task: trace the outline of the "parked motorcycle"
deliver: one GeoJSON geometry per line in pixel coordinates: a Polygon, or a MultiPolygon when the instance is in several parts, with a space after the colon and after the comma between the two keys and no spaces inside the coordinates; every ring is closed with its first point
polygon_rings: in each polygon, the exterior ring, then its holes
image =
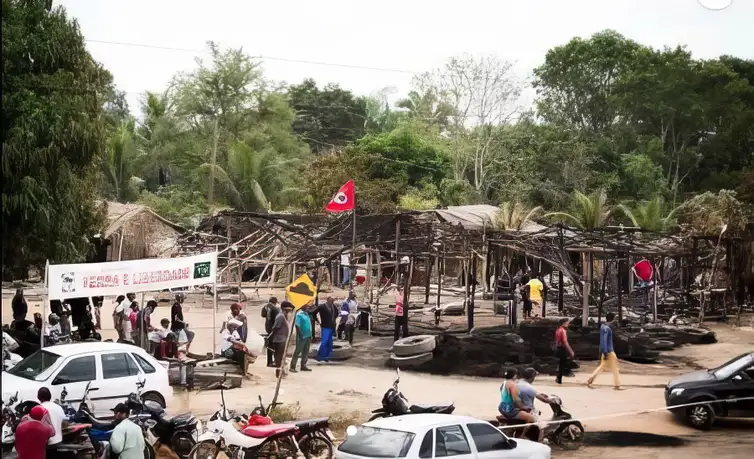
{"type": "Polygon", "coordinates": [[[436,405],[409,405],[408,401],[398,389],[400,378],[400,370],[396,368],[396,377],[391,388],[387,390],[382,399],[382,407],[372,411],[373,415],[369,419],[369,421],[385,417],[427,413],[444,414],[452,414],[455,409],[454,404],[436,405]]]}
{"type": "Polygon", "coordinates": [[[206,425],[206,431],[199,436],[197,443],[188,455],[189,459],[202,459],[215,458],[222,450],[229,457],[233,458],[250,457],[296,457],[300,451],[296,436],[300,430],[293,424],[246,425],[246,418],[226,408],[223,384],[221,384],[221,401],[220,408],[211,416],[206,425]]]}
{"type": "MultiPolygon", "coordinates": [[[[557,396],[553,395],[549,395],[549,405],[553,413],[552,418],[548,421],[559,421],[555,423],[548,423],[544,428],[543,439],[550,444],[558,445],[564,449],[574,449],[578,448],[583,440],[584,434],[584,428],[580,421],[572,419],[572,415],[565,411],[563,407],[562,400],[557,396]]],[[[501,429],[507,436],[515,438],[525,438],[534,441],[538,441],[540,436],[540,426],[514,427],[518,425],[526,424],[526,422],[518,419],[508,419],[503,416],[497,416],[496,421],[491,421],[491,423],[501,429]]]]}
{"type": "MultiPolygon", "coordinates": [[[[329,418],[325,417],[291,422],[299,429],[295,435],[299,448],[306,458],[319,458],[323,457],[332,458],[334,449],[333,444],[335,438],[329,427],[329,418]]],[[[247,421],[247,425],[261,425],[273,423],[268,414],[273,410],[275,406],[282,405],[278,402],[272,403],[265,408],[261,396],[259,396],[259,406],[253,410],[247,421]]]]}

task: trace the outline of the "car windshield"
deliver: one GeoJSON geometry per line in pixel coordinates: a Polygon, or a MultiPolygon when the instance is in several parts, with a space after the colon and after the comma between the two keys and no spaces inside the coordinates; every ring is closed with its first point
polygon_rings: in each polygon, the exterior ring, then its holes
{"type": "Polygon", "coordinates": [[[51,367],[60,357],[60,356],[46,350],[39,350],[29,356],[8,371],[11,374],[28,379],[33,380],[39,375],[51,367]]]}
{"type": "Polygon", "coordinates": [[[751,354],[746,354],[735,358],[716,368],[709,371],[714,374],[717,379],[724,380],[734,375],[745,368],[752,363],[752,358],[751,354]]]}
{"type": "Polygon", "coordinates": [[[406,456],[415,436],[413,433],[399,431],[365,426],[360,426],[354,435],[348,435],[346,439],[338,448],[340,452],[358,456],[378,458],[401,458],[406,456]]]}

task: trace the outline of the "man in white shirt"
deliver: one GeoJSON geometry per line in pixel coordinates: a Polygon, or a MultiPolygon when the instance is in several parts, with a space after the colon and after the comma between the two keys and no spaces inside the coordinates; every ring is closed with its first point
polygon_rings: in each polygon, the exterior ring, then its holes
{"type": "Polygon", "coordinates": [[[130,411],[126,404],[120,402],[113,410],[118,425],[114,429],[110,439],[110,447],[112,452],[118,455],[119,459],[144,459],[144,455],[145,443],[142,429],[137,425],[128,419],[130,411]]]}
{"type": "Polygon", "coordinates": [[[38,391],[37,397],[42,407],[46,409],[49,415],[51,425],[54,429],[55,433],[48,441],[48,445],[55,445],[63,441],[62,430],[68,423],[64,410],[61,406],[51,401],[52,398],[50,390],[46,387],[42,387],[38,391]]]}

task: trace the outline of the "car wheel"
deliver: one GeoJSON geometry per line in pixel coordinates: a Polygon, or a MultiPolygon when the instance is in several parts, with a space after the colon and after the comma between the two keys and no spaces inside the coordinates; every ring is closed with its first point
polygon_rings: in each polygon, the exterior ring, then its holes
{"type": "Polygon", "coordinates": [[[396,341],[391,348],[391,352],[400,357],[405,357],[432,352],[436,346],[436,336],[432,335],[420,335],[400,339],[396,341]]]}
{"type": "Polygon", "coordinates": [[[152,401],[158,404],[164,409],[166,408],[166,402],[162,396],[158,393],[154,392],[149,392],[143,395],[142,396],[142,401],[144,402],[148,401],[152,401]]]}
{"type": "Polygon", "coordinates": [[[693,427],[702,430],[709,430],[715,422],[715,414],[712,405],[704,404],[687,407],[686,418],[689,424],[693,427]]]}

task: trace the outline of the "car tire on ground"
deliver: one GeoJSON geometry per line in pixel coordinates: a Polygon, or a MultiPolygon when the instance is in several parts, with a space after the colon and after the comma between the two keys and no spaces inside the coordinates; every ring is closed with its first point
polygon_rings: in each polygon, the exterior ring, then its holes
{"type": "Polygon", "coordinates": [[[432,335],[418,335],[396,340],[391,349],[390,349],[392,353],[399,357],[405,357],[432,352],[436,346],[436,336],[432,335]]]}
{"type": "Polygon", "coordinates": [[[715,421],[716,416],[713,408],[711,404],[700,404],[692,406],[686,408],[686,419],[689,425],[700,430],[708,430],[711,428],[715,421]]]}
{"type": "Polygon", "coordinates": [[[434,353],[430,352],[409,356],[398,356],[393,353],[390,354],[391,361],[396,367],[401,368],[408,368],[418,366],[428,362],[433,359],[433,354],[434,353]]]}

